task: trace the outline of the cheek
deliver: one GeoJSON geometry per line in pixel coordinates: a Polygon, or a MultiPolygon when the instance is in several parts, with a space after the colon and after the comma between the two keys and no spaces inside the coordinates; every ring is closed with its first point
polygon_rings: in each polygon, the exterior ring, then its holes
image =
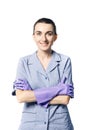
{"type": "Polygon", "coordinates": [[[48,39],[50,43],[53,43],[54,42],[54,38],[50,38],[48,39]]]}
{"type": "Polygon", "coordinates": [[[38,37],[36,38],[35,36],[34,41],[37,42],[38,42],[40,38],[38,37]]]}

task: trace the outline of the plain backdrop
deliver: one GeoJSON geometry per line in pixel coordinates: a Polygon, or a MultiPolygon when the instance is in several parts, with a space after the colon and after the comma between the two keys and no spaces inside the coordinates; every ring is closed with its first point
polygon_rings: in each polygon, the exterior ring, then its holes
{"type": "Polygon", "coordinates": [[[15,78],[18,61],[20,57],[33,53],[37,49],[35,44],[32,38],[33,26],[34,22],[38,19],[42,17],[47,17],[53,19],[56,24],[57,28],[58,38],[56,42],[54,43],[53,47],[57,52],[62,53],[71,57],[72,63],[73,80],[75,89],[75,98],[70,100],[70,102],[68,106],[69,108],[70,113],[75,130],[87,130],[87,82],[86,84],[87,78],[87,51],[86,47],[87,41],[87,7],[86,0],[72,0],[74,1],[68,0],[0,0],[0,130],[17,130],[20,123],[21,115],[23,104],[19,104],[16,99],[16,97],[11,96],[12,86],[13,82],[15,78]]]}

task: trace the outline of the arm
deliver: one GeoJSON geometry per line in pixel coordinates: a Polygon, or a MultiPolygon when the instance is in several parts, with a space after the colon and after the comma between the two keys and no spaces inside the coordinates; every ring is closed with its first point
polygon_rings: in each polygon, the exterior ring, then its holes
{"type": "MultiPolygon", "coordinates": [[[[74,95],[73,94],[73,86],[68,84],[65,84],[61,82],[59,83],[55,86],[51,87],[38,89],[34,90],[35,96],[38,104],[44,105],[48,105],[50,100],[54,99],[57,95],[58,98],[57,97],[55,101],[57,101],[56,104],[59,104],[59,98],[60,100],[59,95],[61,95],[61,98],[66,95],[66,97],[72,97],[72,99],[74,95]],[[58,101],[56,100],[58,99],[58,101]]],[[[68,99],[64,97],[63,99],[68,99]]],[[[66,101],[67,103],[67,100],[66,101]]]]}
{"type": "Polygon", "coordinates": [[[31,90],[16,90],[16,96],[19,103],[28,102],[36,102],[36,98],[33,91],[31,90]]]}
{"type": "MultiPolygon", "coordinates": [[[[33,91],[31,90],[16,90],[16,96],[19,103],[28,102],[36,102],[36,98],[33,91]]],[[[70,97],[71,96],[64,95],[60,95],[62,96],[57,96],[52,99],[49,103],[49,104],[53,105],[58,104],[62,104],[67,105],[69,103],[70,97]]]]}
{"type": "Polygon", "coordinates": [[[67,105],[68,104],[70,100],[70,96],[64,95],[60,95],[55,97],[48,103],[52,105],[58,104],[62,104],[67,105]]]}
{"type": "Polygon", "coordinates": [[[55,86],[47,88],[43,88],[34,90],[31,89],[31,87],[27,81],[22,79],[19,79],[15,81],[13,85],[16,92],[16,94],[18,102],[22,103],[23,102],[33,102],[37,101],[37,103],[44,106],[45,107],[47,107],[49,103],[50,102],[50,104],[68,104],[70,97],[70,96],[73,97],[73,86],[71,85],[67,85],[63,83],[60,83],[55,86]],[[57,96],[60,95],[62,96],[57,96]],[[64,96],[67,95],[69,96],[64,96]],[[50,101],[51,100],[51,103],[50,101]]]}
{"type": "Polygon", "coordinates": [[[62,103],[67,104],[66,102],[68,102],[67,99],[69,98],[66,98],[70,96],[73,97],[73,92],[72,94],[73,88],[71,85],[67,85],[63,83],[60,83],[55,86],[47,88],[43,88],[34,90],[32,91],[31,87],[27,81],[22,79],[18,79],[17,81],[16,79],[13,85],[16,92],[16,94],[18,101],[18,102],[22,103],[20,102],[32,102],[37,101],[37,103],[44,106],[45,107],[47,107],[49,103],[49,101],[54,98],[56,100],[53,100],[52,100],[51,105],[52,103],[59,104],[61,103],[62,105],[62,103]],[[62,101],[63,94],[64,95],[64,99],[64,101],[63,99],[62,101]],[[62,96],[59,96],[57,95],[62,95],[62,96]],[[69,95],[67,96],[66,97],[65,95],[69,95]],[[57,96],[58,96],[59,97],[55,98],[57,96]],[[53,103],[53,101],[55,102],[53,103]]]}

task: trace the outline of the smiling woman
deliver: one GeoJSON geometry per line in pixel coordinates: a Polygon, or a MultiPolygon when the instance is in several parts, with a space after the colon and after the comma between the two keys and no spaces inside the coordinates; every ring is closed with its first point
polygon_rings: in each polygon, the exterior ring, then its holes
{"type": "Polygon", "coordinates": [[[35,22],[33,30],[33,37],[35,42],[37,46],[37,51],[34,53],[30,55],[20,58],[18,66],[17,71],[16,79],[13,85],[14,86],[14,90],[19,103],[24,103],[24,107],[22,115],[21,123],[19,127],[19,130],[54,130],[52,129],[59,130],[74,130],[70,115],[68,109],[67,104],[69,103],[70,99],[74,97],[74,89],[72,79],[72,69],[71,60],[68,56],[61,54],[58,53],[53,50],[52,51],[52,46],[57,38],[57,35],[55,23],[51,19],[45,18],[41,18],[35,22]]]}
{"type": "Polygon", "coordinates": [[[34,33],[33,36],[35,41],[37,45],[39,50],[48,51],[49,50],[50,51],[51,50],[51,46],[52,46],[54,41],[56,40],[57,36],[54,31],[53,29],[53,25],[51,24],[41,23],[37,23],[35,27],[34,33]]]}

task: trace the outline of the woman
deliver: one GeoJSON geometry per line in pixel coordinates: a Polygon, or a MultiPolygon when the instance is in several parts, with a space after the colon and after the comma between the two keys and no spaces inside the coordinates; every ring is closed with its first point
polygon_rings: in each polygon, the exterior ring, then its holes
{"type": "Polygon", "coordinates": [[[55,41],[57,38],[56,28],[55,24],[52,19],[45,18],[41,18],[35,22],[33,29],[33,38],[36,43],[37,47],[38,48],[36,52],[30,55],[20,58],[17,70],[16,79],[13,85],[15,90],[12,94],[16,94],[17,99],[19,103],[24,103],[24,106],[22,114],[21,122],[18,130],[74,130],[69,113],[67,105],[69,103],[70,99],[74,97],[74,91],[72,79],[72,70],[71,61],[69,57],[65,55],[61,54],[58,53],[53,50],[52,51],[52,46],[55,41]]]}

